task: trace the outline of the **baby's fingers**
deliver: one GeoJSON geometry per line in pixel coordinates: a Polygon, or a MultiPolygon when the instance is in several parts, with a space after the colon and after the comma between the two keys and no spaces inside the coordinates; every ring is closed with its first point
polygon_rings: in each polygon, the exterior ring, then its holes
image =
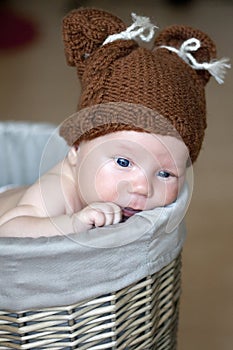
{"type": "Polygon", "coordinates": [[[105,203],[91,203],[90,208],[94,209],[94,212],[92,212],[93,218],[93,222],[94,226],[98,227],[101,226],[105,226],[115,224],[120,222],[122,217],[121,208],[117,205],[113,203],[109,202],[105,203]]]}

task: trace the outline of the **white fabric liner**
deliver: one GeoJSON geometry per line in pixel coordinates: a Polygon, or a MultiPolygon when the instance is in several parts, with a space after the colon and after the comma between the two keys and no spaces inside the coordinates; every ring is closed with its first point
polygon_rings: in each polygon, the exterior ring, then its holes
{"type": "MultiPolygon", "coordinates": [[[[36,239],[30,238],[0,238],[0,309],[19,311],[30,309],[68,305],[116,291],[158,271],[171,262],[181,251],[186,234],[182,219],[185,213],[189,199],[189,188],[185,185],[176,202],[164,208],[158,208],[137,214],[123,223],[102,228],[96,228],[80,234],[71,234],[67,236],[41,237],[36,239]]],[[[38,176],[40,160],[46,143],[57,127],[47,124],[16,123],[0,123],[0,185],[32,183],[38,176]]],[[[46,156],[46,167],[54,164],[63,157],[67,147],[62,139],[55,135],[46,156]],[[51,158],[47,155],[51,153],[51,158]]]]}

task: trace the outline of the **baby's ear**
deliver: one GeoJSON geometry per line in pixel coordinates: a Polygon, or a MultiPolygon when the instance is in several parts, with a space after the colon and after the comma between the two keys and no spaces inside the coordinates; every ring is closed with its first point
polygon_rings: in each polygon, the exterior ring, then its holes
{"type": "MultiPolygon", "coordinates": [[[[206,62],[210,62],[211,60],[216,58],[216,49],[215,45],[208,35],[201,31],[188,26],[180,25],[174,25],[166,28],[162,31],[160,33],[155,40],[155,48],[162,46],[168,46],[173,47],[179,50],[181,46],[187,39],[195,38],[199,40],[202,46],[196,51],[192,51],[192,54],[196,60],[200,63],[206,62]]],[[[201,78],[204,86],[208,82],[210,75],[208,71],[203,69],[204,70],[196,70],[197,75],[201,78]]]]}
{"type": "Polygon", "coordinates": [[[126,28],[125,24],[120,19],[105,11],[94,9],[80,9],[71,11],[63,20],[63,38],[66,58],[69,65],[77,67],[79,76],[81,79],[86,61],[91,54],[102,45],[104,41],[109,35],[121,32],[126,28]]]}
{"type": "Polygon", "coordinates": [[[73,146],[69,149],[67,157],[68,159],[68,161],[71,166],[75,166],[77,164],[78,152],[78,147],[74,146],[73,146]]]}

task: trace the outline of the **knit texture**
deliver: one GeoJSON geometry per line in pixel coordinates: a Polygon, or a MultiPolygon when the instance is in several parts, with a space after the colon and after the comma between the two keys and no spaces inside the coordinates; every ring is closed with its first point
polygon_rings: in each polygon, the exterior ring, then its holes
{"type": "Polygon", "coordinates": [[[119,130],[132,130],[174,135],[178,133],[185,143],[189,150],[192,163],[196,160],[202,145],[206,123],[205,86],[211,76],[206,70],[194,70],[175,53],[160,47],[164,45],[179,48],[185,40],[195,37],[201,41],[201,48],[192,54],[200,62],[207,62],[216,57],[215,45],[207,35],[199,30],[186,26],[177,25],[165,28],[156,38],[152,49],[140,47],[135,40],[118,40],[102,46],[103,41],[111,34],[119,33],[126,28],[125,24],[118,18],[106,12],[93,9],[81,9],[73,11],[64,18],[63,25],[63,36],[67,61],[71,66],[76,66],[82,89],[78,105],[78,111],[82,111],[64,121],[60,129],[60,134],[65,138],[69,145],[85,140],[89,140],[102,135],[119,130]],[[160,122],[164,117],[168,123],[160,122]],[[105,113],[109,107],[109,113],[105,113]],[[97,107],[99,105],[106,107],[97,107]],[[119,106],[123,103],[123,107],[119,106]]]}

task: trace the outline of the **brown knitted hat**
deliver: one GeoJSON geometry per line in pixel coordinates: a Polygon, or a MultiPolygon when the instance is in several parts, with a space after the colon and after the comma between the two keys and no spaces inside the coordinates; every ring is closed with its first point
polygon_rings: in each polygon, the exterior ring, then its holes
{"type": "Polygon", "coordinates": [[[216,57],[215,45],[207,35],[199,30],[190,27],[177,25],[166,28],[157,36],[152,49],[140,47],[137,41],[127,38],[120,38],[104,44],[105,39],[112,35],[126,31],[126,25],[118,18],[104,11],[93,9],[81,9],[72,11],[63,20],[63,36],[67,61],[69,65],[76,66],[82,89],[78,107],[79,112],[64,121],[60,129],[60,135],[71,145],[82,140],[89,140],[107,133],[122,130],[130,130],[143,131],[171,135],[179,134],[189,149],[191,161],[195,161],[200,151],[206,126],[205,86],[210,77],[209,71],[205,67],[193,68],[192,58],[199,64],[209,62],[216,57]],[[177,53],[185,40],[191,47],[192,57],[185,56],[183,51],[183,58],[177,53]],[[200,42],[200,46],[194,51],[195,42],[190,43],[186,40],[193,39],[200,42]]]}

